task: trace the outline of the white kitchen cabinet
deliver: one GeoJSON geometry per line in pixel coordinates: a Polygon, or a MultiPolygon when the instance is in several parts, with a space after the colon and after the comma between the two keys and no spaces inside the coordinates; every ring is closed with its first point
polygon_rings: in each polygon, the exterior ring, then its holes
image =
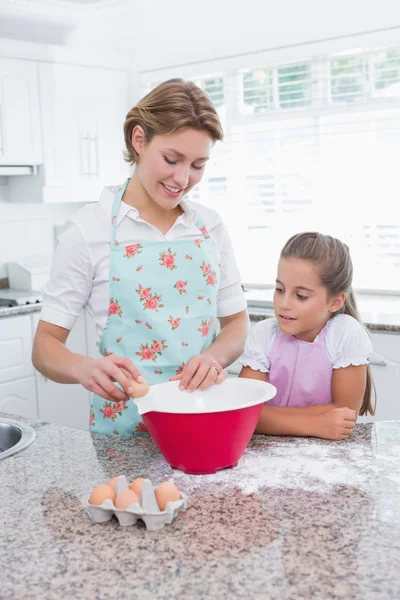
{"type": "MultiPolygon", "coordinates": [[[[90,392],[80,385],[70,384],[61,384],[50,380],[42,376],[40,373],[36,372],[36,380],[38,396],[38,413],[41,420],[53,422],[62,425],[73,427],[79,429],[88,429],[90,403],[90,392]]],[[[87,356],[85,318],[84,313],[82,313],[68,337],[67,346],[71,351],[87,356]]],[[[40,313],[34,313],[32,316],[32,330],[34,336],[40,317],[40,313]]]]}
{"type": "Polygon", "coordinates": [[[65,64],[41,63],[39,67],[40,95],[43,118],[42,128],[44,152],[43,197],[44,202],[61,201],[78,202],[97,201],[100,193],[104,185],[122,183],[129,173],[129,169],[123,158],[124,144],[122,126],[129,108],[128,85],[128,74],[123,71],[65,64]]]}
{"type": "Polygon", "coordinates": [[[32,340],[30,315],[22,315],[20,316],[11,316],[7,318],[0,319],[0,383],[13,381],[33,375],[34,370],[31,362],[32,340]]]}
{"type": "Polygon", "coordinates": [[[0,411],[17,415],[29,418],[38,418],[37,395],[35,376],[33,376],[0,384],[0,411]]]}
{"type": "Polygon", "coordinates": [[[6,412],[27,417],[37,418],[38,414],[37,407],[37,394],[33,367],[31,362],[32,340],[30,315],[22,315],[0,319],[0,410],[6,412]]]}
{"type": "Polygon", "coordinates": [[[37,63],[32,61],[7,58],[0,58],[0,165],[14,166],[37,165],[42,162],[38,84],[37,63]]]}
{"type": "Polygon", "coordinates": [[[371,372],[376,390],[377,401],[376,404],[376,413],[372,418],[371,416],[359,417],[359,422],[369,422],[387,420],[396,420],[400,419],[400,335],[392,333],[378,332],[372,332],[371,337],[374,353],[370,360],[371,368],[371,372]]]}

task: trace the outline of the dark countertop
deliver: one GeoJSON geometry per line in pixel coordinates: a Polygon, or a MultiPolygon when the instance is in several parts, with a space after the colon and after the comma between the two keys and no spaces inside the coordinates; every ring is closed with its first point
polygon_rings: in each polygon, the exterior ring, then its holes
{"type": "Polygon", "coordinates": [[[254,436],[238,467],[209,476],[191,476],[170,469],[150,438],[120,440],[46,423],[28,421],[36,429],[36,439],[27,449],[0,462],[0,500],[1,504],[0,553],[1,576],[0,597],[5,600],[93,599],[97,600],[220,599],[226,600],[262,598],[285,600],[320,599],[398,600],[400,594],[400,421],[357,425],[353,436],[343,443],[313,439],[254,436]],[[140,475],[150,477],[155,485],[170,478],[189,496],[189,508],[171,525],[158,532],[148,532],[142,524],[121,529],[115,521],[102,525],[94,525],[84,512],[81,501],[83,495],[112,476],[124,473],[130,480],[140,475]]]}

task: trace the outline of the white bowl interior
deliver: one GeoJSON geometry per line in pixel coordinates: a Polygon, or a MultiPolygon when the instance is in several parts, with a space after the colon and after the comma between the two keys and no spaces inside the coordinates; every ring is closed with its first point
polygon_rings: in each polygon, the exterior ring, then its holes
{"type": "Polygon", "coordinates": [[[212,386],[204,391],[197,390],[193,392],[179,391],[179,381],[161,383],[151,386],[149,393],[142,398],[136,400],[140,414],[152,411],[171,413],[192,414],[220,412],[249,407],[266,402],[276,396],[276,389],[272,384],[250,379],[228,378],[221,384],[212,386]]]}

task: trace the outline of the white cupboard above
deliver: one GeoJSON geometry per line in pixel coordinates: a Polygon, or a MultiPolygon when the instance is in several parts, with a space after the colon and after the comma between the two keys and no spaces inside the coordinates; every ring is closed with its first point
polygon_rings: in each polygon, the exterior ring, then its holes
{"type": "Polygon", "coordinates": [[[46,203],[77,202],[85,203],[97,200],[104,186],[121,183],[129,176],[129,167],[123,157],[124,146],[123,125],[127,113],[130,108],[128,91],[129,75],[127,71],[75,65],[40,62],[38,68],[40,101],[42,117],[43,163],[37,176],[10,178],[10,199],[19,202],[42,202],[46,203]]]}
{"type": "Polygon", "coordinates": [[[32,61],[0,57],[0,175],[17,174],[23,171],[27,173],[42,162],[39,98],[38,86],[37,63],[32,61]],[[6,167],[11,167],[7,172],[6,167]]]}

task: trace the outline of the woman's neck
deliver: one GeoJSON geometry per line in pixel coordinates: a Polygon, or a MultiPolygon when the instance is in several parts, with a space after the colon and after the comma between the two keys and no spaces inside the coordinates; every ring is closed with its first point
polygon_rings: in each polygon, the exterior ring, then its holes
{"type": "Polygon", "coordinates": [[[127,204],[137,209],[140,217],[147,222],[160,230],[164,234],[168,231],[176,220],[183,212],[179,205],[172,209],[166,209],[159,206],[149,195],[144,188],[138,176],[134,173],[131,178],[126,189],[122,200],[127,204]]]}

